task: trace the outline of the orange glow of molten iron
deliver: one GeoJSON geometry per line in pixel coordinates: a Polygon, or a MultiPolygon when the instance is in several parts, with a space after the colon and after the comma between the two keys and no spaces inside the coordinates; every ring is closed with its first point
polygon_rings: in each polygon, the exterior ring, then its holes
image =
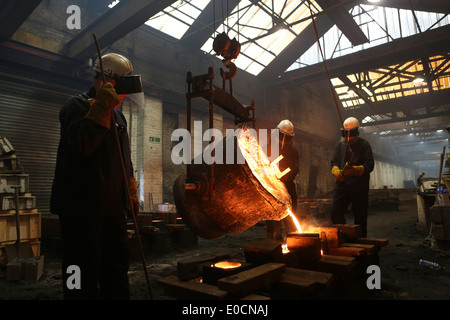
{"type": "Polygon", "coordinates": [[[289,208],[288,210],[289,214],[291,217],[297,229],[297,232],[302,233],[303,233],[302,229],[299,222],[295,216],[289,208]]]}
{"type": "MultiPolygon", "coordinates": [[[[289,216],[291,217],[297,229],[298,234],[299,233],[303,233],[302,229],[298,220],[290,209],[288,209],[289,216]]],[[[285,254],[290,252],[290,250],[288,248],[287,243],[282,245],[282,253],[285,254]]]]}
{"type": "Polygon", "coordinates": [[[227,261],[222,261],[211,265],[211,267],[213,267],[225,269],[229,269],[236,268],[241,266],[241,263],[237,262],[227,261]]]}

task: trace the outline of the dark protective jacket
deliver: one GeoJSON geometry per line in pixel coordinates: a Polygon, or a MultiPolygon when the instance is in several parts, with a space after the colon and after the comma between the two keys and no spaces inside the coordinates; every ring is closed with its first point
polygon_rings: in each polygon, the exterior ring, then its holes
{"type": "MultiPolygon", "coordinates": [[[[95,89],[91,88],[88,92],[72,97],[65,103],[60,112],[60,140],[57,155],[55,171],[50,204],[50,209],[53,214],[84,218],[100,218],[124,214],[129,207],[119,149],[116,138],[114,128],[108,129],[100,126],[91,120],[84,117],[90,109],[89,98],[95,98],[95,89]]],[[[119,108],[114,111],[128,182],[133,173],[128,134],[126,130],[126,120],[119,108]]]]}
{"type": "Polygon", "coordinates": [[[292,169],[285,175],[280,179],[285,185],[292,199],[293,205],[294,210],[297,204],[297,195],[296,190],[295,179],[299,171],[299,154],[297,148],[293,144],[289,144],[284,146],[280,151],[280,155],[284,157],[279,163],[279,167],[281,173],[288,168],[292,169]]]}
{"type": "MultiPolygon", "coordinates": [[[[336,188],[347,188],[353,190],[369,190],[369,184],[370,174],[373,170],[374,166],[374,159],[371,147],[368,141],[359,137],[357,137],[350,145],[354,155],[352,165],[357,166],[362,165],[364,168],[364,172],[362,176],[346,176],[343,182],[336,183],[336,188]]],[[[340,141],[336,145],[333,155],[330,162],[330,168],[337,166],[342,170],[347,162],[351,160],[351,158],[347,143],[340,141]]]]}

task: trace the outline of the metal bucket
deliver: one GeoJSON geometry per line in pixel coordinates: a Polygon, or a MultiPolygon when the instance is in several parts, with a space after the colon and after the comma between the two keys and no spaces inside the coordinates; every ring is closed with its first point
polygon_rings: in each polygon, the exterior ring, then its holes
{"type": "MultiPolygon", "coordinates": [[[[206,239],[213,239],[224,235],[228,233],[237,234],[241,233],[262,220],[280,220],[288,215],[287,210],[290,204],[278,200],[264,188],[246,165],[232,164],[234,165],[215,165],[215,197],[211,200],[203,200],[201,194],[191,190],[185,190],[186,174],[180,175],[174,185],[174,196],[177,209],[186,224],[199,236],[206,239]]],[[[199,167],[193,170],[199,175],[208,169],[199,167]]]]}
{"type": "MultiPolygon", "coordinates": [[[[235,143],[234,151],[244,155],[245,163],[241,164],[214,164],[214,190],[215,196],[205,201],[200,192],[186,189],[186,174],[180,175],[174,184],[174,198],[177,209],[186,224],[199,236],[206,239],[213,239],[224,235],[228,233],[237,234],[241,233],[260,221],[267,220],[281,220],[287,216],[291,207],[291,198],[284,184],[278,179],[274,179],[274,174],[280,170],[271,164],[265,155],[249,153],[250,145],[255,143],[254,137],[247,137],[243,131],[239,139],[239,143],[235,143]],[[258,172],[270,172],[270,174],[258,174],[258,172]],[[249,140],[242,144],[244,138],[249,140]],[[262,168],[266,170],[258,171],[262,168]]],[[[204,165],[191,165],[190,169],[189,180],[205,181],[212,167],[204,165]]],[[[226,158],[226,150],[223,151],[224,159],[226,158]]]]}

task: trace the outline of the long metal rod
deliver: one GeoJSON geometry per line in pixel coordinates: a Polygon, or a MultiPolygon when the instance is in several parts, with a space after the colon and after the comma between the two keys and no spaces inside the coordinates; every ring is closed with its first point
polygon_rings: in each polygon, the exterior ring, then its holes
{"type": "Polygon", "coordinates": [[[99,59],[99,63],[101,71],[101,76],[104,84],[105,83],[106,83],[104,72],[103,63],[101,55],[101,51],[99,45],[96,34],[94,32],[93,36],[94,40],[97,50],[98,57],[99,59]]]}
{"type": "MultiPolygon", "coordinates": [[[[321,46],[316,24],[313,15],[311,7],[308,8],[310,8],[311,16],[312,21],[317,41],[318,46],[321,54],[322,60],[327,76],[331,91],[336,107],[342,128],[343,130],[344,128],[344,123],[340,110],[338,102],[336,95],[335,90],[332,84],[330,75],[328,70],[323,51],[321,46]]],[[[347,146],[347,147],[351,155],[351,158],[348,164],[351,165],[353,164],[354,154],[352,149],[350,145],[349,136],[349,134],[346,140],[347,146]]]]}
{"type": "MultiPolygon", "coordinates": [[[[114,110],[112,110],[112,125],[114,129],[118,150],[120,155],[122,170],[129,202],[131,213],[132,211],[132,216],[135,227],[136,236],[139,244],[140,254],[146,279],[148,289],[150,297],[153,301],[153,295],[150,283],[146,262],[139,230],[133,204],[132,202],[128,179],[128,174],[127,176],[121,147],[117,128],[115,124],[116,123],[115,119],[114,110]]],[[[93,35],[94,39],[97,49],[102,76],[103,81],[105,82],[103,67],[100,48],[95,33],[93,35]]]]}

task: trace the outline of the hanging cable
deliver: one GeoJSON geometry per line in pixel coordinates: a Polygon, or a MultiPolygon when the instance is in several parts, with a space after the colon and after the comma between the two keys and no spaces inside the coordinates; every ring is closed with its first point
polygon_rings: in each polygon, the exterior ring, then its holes
{"type": "Polygon", "coordinates": [[[216,0],[213,0],[213,38],[215,37],[216,33],[216,25],[215,27],[216,23],[216,0]]]}
{"type": "Polygon", "coordinates": [[[223,30],[224,34],[226,30],[225,27],[226,23],[225,22],[226,18],[225,20],[224,9],[223,0],[221,0],[221,4],[222,18],[223,24],[222,22],[223,26],[223,30]]]}
{"type": "MultiPolygon", "coordinates": [[[[332,84],[328,69],[326,64],[325,59],[320,43],[320,41],[314,16],[310,4],[309,5],[309,6],[311,18],[317,41],[317,42],[321,56],[325,71],[326,72],[331,91],[335,104],[338,114],[342,128],[344,129],[344,124],[336,95],[334,88],[332,84]]],[[[347,147],[350,153],[351,157],[350,161],[349,162],[350,166],[352,163],[354,158],[354,154],[352,148],[351,148],[349,139],[350,137],[350,132],[348,132],[346,139],[347,147]]]]}
{"type": "Polygon", "coordinates": [[[239,16],[240,10],[239,6],[240,2],[238,2],[237,7],[237,38],[239,43],[240,41],[240,30],[239,21],[240,17],[239,16]]]}
{"type": "Polygon", "coordinates": [[[230,13],[229,8],[229,4],[228,0],[226,1],[227,9],[226,7],[227,11],[227,19],[226,17],[227,25],[227,32],[228,34],[230,30],[229,15],[230,13]]]}

